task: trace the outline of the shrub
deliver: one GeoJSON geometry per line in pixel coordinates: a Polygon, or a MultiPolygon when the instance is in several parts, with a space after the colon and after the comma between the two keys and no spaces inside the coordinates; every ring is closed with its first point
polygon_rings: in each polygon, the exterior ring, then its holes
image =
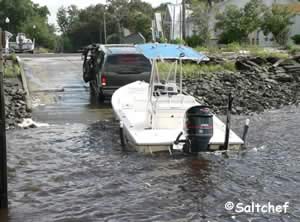
{"type": "Polygon", "coordinates": [[[298,35],[294,35],[291,39],[293,40],[295,44],[299,45],[300,43],[300,34],[296,34],[298,35]]]}
{"type": "Polygon", "coordinates": [[[162,36],[161,36],[159,40],[160,43],[167,43],[168,42],[166,38],[162,36]]]}
{"type": "Polygon", "coordinates": [[[175,44],[179,44],[184,45],[185,43],[185,41],[183,39],[177,38],[175,40],[171,40],[170,43],[175,44]]]}
{"type": "Polygon", "coordinates": [[[300,46],[292,44],[290,45],[288,45],[287,48],[290,54],[295,55],[300,53],[300,46]]]}
{"type": "Polygon", "coordinates": [[[7,61],[4,66],[4,77],[7,78],[14,78],[20,75],[20,69],[19,65],[13,62],[7,61]]]}
{"type": "Polygon", "coordinates": [[[290,10],[290,8],[289,7],[281,5],[275,4],[273,4],[271,9],[269,9],[265,12],[263,18],[264,16],[263,22],[261,28],[263,31],[265,35],[272,33],[273,36],[276,42],[281,45],[286,45],[288,39],[288,35],[289,31],[290,31],[289,26],[293,24],[292,18],[296,15],[290,10]]]}
{"type": "Polygon", "coordinates": [[[217,15],[216,18],[217,22],[216,23],[216,28],[221,31],[220,38],[220,42],[218,43],[226,44],[234,42],[246,42],[248,38],[248,35],[259,28],[262,21],[262,15],[265,10],[265,6],[262,0],[250,0],[242,9],[235,5],[228,5],[223,12],[217,15]]]}
{"type": "Polygon", "coordinates": [[[192,35],[194,36],[188,37],[186,38],[186,42],[188,46],[192,47],[196,47],[201,45],[205,42],[204,41],[201,37],[197,35],[192,35]]]}

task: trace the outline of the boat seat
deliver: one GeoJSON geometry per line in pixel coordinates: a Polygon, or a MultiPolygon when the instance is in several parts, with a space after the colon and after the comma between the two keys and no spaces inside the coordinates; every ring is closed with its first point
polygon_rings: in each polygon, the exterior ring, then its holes
{"type": "Polygon", "coordinates": [[[175,128],[181,129],[183,126],[183,121],[186,110],[192,106],[196,105],[195,99],[191,96],[181,95],[177,95],[175,96],[162,96],[158,97],[154,103],[154,107],[155,113],[152,120],[152,126],[153,128],[172,129],[177,129],[175,128]]]}
{"type": "Polygon", "coordinates": [[[155,129],[179,129],[183,127],[183,121],[185,112],[181,109],[182,110],[176,110],[172,109],[171,112],[158,112],[153,116],[152,121],[152,127],[155,129]]]}
{"type": "Polygon", "coordinates": [[[154,109],[157,111],[163,109],[167,109],[167,110],[175,108],[178,109],[182,109],[186,110],[188,106],[189,107],[193,106],[195,103],[195,99],[191,96],[179,95],[175,95],[177,96],[162,96],[158,97],[154,104],[154,109]]]}

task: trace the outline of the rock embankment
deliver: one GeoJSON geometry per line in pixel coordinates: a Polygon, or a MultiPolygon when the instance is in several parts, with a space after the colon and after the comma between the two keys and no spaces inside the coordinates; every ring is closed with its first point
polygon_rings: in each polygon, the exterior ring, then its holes
{"type": "Polygon", "coordinates": [[[16,78],[10,78],[4,80],[4,87],[5,103],[6,125],[6,127],[11,129],[17,127],[18,125],[19,124],[23,122],[23,119],[27,118],[31,118],[31,112],[26,111],[26,106],[25,97],[26,93],[23,89],[22,85],[18,79],[16,78]]]}
{"type": "Polygon", "coordinates": [[[200,73],[198,78],[190,79],[185,79],[183,85],[185,91],[199,99],[202,103],[210,105],[216,113],[225,113],[227,105],[227,96],[230,91],[234,94],[233,114],[249,114],[255,112],[263,112],[264,110],[278,108],[285,105],[299,104],[300,100],[300,57],[286,60],[280,60],[275,58],[241,57],[236,60],[236,72],[225,71],[213,73],[200,73]]]}

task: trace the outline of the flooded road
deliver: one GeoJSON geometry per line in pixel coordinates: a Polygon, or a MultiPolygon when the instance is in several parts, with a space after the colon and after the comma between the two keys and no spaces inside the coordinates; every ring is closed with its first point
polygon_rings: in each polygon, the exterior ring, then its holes
{"type": "MultiPolygon", "coordinates": [[[[124,221],[214,221],[291,222],[300,221],[300,108],[288,107],[258,115],[251,116],[251,126],[248,137],[248,149],[226,155],[216,153],[202,154],[196,157],[180,155],[171,156],[167,154],[147,156],[133,152],[123,152],[120,147],[117,123],[113,121],[109,104],[99,104],[90,96],[88,87],[81,81],[80,58],[59,58],[24,58],[25,68],[30,82],[29,86],[36,105],[45,104],[34,107],[34,119],[51,125],[33,129],[9,131],[7,136],[8,145],[9,204],[8,221],[27,222],[55,222],[124,221]],[[238,213],[226,210],[224,204],[229,201],[236,203],[251,204],[251,201],[261,204],[271,203],[275,205],[282,205],[289,201],[288,213],[238,213]],[[73,90],[54,90],[60,87],[73,90]]],[[[240,135],[245,117],[238,116],[233,119],[234,128],[240,135]]]]}

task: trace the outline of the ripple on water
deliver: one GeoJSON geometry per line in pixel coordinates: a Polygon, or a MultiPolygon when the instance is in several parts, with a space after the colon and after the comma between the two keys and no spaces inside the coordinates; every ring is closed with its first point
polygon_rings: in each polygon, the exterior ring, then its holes
{"type": "MultiPolygon", "coordinates": [[[[92,124],[54,125],[33,129],[12,131],[8,132],[8,157],[9,175],[10,221],[65,221],[203,221],[300,221],[300,192],[299,188],[300,176],[299,166],[300,158],[300,131],[300,108],[284,109],[251,116],[251,126],[248,137],[249,149],[241,152],[226,155],[214,154],[202,154],[197,157],[160,155],[146,156],[136,153],[123,153],[120,148],[117,123],[104,121],[92,124]],[[240,202],[247,204],[253,201],[263,204],[269,202],[276,204],[290,203],[288,214],[277,215],[255,214],[238,214],[226,211],[223,206],[227,201],[240,202]]],[[[234,129],[241,133],[243,123],[246,117],[233,118],[234,129]]]]}

